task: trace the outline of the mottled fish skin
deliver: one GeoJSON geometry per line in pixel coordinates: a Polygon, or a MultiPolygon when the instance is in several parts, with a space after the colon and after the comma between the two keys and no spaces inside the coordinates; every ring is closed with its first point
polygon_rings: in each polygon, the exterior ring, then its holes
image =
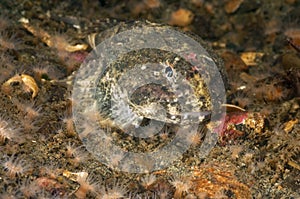
{"type": "MultiPolygon", "coordinates": [[[[112,110],[120,109],[121,105],[123,110],[122,114],[128,113],[129,115],[123,118],[122,121],[129,117],[134,119],[133,123],[137,123],[144,118],[160,121],[171,124],[182,124],[183,121],[197,122],[198,123],[206,119],[211,113],[212,106],[209,91],[206,85],[205,80],[195,73],[194,67],[181,60],[177,62],[178,57],[166,52],[164,56],[155,54],[163,54],[163,52],[152,52],[141,52],[141,54],[125,55],[115,62],[113,67],[108,67],[106,71],[103,71],[104,75],[100,80],[97,86],[97,90],[99,98],[96,99],[99,105],[99,111],[102,116],[107,119],[112,119],[117,116],[112,114],[112,110]],[[123,99],[129,103],[112,107],[111,102],[117,105],[120,101],[120,96],[111,97],[111,94],[118,80],[126,71],[131,69],[135,65],[148,63],[147,57],[154,56],[156,60],[150,60],[160,64],[164,67],[160,71],[171,84],[173,88],[176,88],[176,81],[180,82],[180,79],[176,80],[176,73],[184,74],[188,83],[193,90],[191,94],[185,89],[178,90],[174,98],[174,91],[166,92],[161,89],[157,89],[150,85],[143,87],[145,90],[149,90],[153,92],[154,96],[149,96],[145,98],[145,94],[141,93],[140,95],[126,97],[123,99]],[[190,107],[190,111],[182,110],[179,101],[183,102],[181,98],[184,98],[184,104],[190,107]],[[159,105],[164,107],[165,112],[160,112],[159,105]],[[192,99],[194,95],[198,99],[192,99]],[[176,63],[174,66],[169,63],[176,63]],[[138,58],[131,58],[135,56],[138,58]]],[[[133,21],[131,22],[118,22],[118,25],[104,31],[100,30],[103,25],[98,29],[99,33],[95,32],[88,36],[88,40],[92,48],[97,52],[96,46],[103,41],[119,33],[127,30],[133,27],[151,26],[156,27],[169,27],[164,25],[148,22],[133,21]]],[[[202,40],[195,35],[191,35],[206,49],[211,57],[207,56],[208,62],[202,64],[209,64],[209,62],[215,62],[222,76],[222,80],[227,86],[227,79],[224,70],[223,63],[202,40]]],[[[204,74],[209,72],[202,71],[198,71],[198,73],[204,74]]],[[[74,74],[68,78],[72,81],[74,74]]],[[[203,55],[204,60],[206,55],[203,55]]],[[[136,72],[141,74],[141,71],[136,72]]],[[[138,81],[136,86],[139,86],[138,81]]],[[[107,23],[111,25],[113,23],[107,23]]]]}

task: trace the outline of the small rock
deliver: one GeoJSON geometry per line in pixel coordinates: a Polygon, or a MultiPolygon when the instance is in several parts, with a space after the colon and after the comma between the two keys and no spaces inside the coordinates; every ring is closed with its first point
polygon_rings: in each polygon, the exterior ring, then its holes
{"type": "Polygon", "coordinates": [[[230,14],[233,13],[238,10],[238,9],[243,2],[243,0],[232,0],[228,1],[225,5],[225,9],[226,13],[230,14]]]}
{"type": "Polygon", "coordinates": [[[194,14],[190,11],[186,9],[181,8],[176,11],[174,11],[171,15],[171,19],[170,17],[169,23],[170,25],[174,25],[183,27],[189,25],[192,21],[194,17],[194,14]]]}

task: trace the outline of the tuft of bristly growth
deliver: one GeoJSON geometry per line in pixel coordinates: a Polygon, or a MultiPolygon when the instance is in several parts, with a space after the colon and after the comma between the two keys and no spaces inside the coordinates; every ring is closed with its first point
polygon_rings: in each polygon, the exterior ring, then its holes
{"type": "Polygon", "coordinates": [[[95,176],[91,175],[88,176],[84,175],[78,175],[78,177],[77,181],[80,185],[80,187],[76,190],[75,195],[78,199],[85,198],[86,198],[88,193],[95,194],[96,194],[96,190],[98,189],[98,184],[100,183],[96,180],[95,176]]]}
{"type": "Polygon", "coordinates": [[[64,125],[65,125],[66,135],[70,137],[72,137],[76,135],[76,131],[74,125],[72,116],[69,116],[67,113],[66,115],[63,119],[64,125]]]}
{"type": "Polygon", "coordinates": [[[174,199],[178,199],[183,198],[183,196],[187,193],[189,193],[189,189],[190,189],[192,185],[189,177],[185,176],[181,176],[175,175],[169,181],[172,186],[175,187],[175,191],[174,196],[173,194],[174,199]]]}
{"type": "Polygon", "coordinates": [[[10,157],[6,157],[2,165],[3,166],[5,171],[7,171],[7,175],[11,178],[15,178],[15,177],[23,174],[27,171],[29,170],[29,166],[23,158],[19,157],[18,158],[15,154],[10,157]]]}
{"type": "Polygon", "coordinates": [[[147,189],[157,181],[157,179],[155,175],[153,174],[149,174],[151,175],[147,175],[142,178],[141,181],[142,186],[146,189],[147,189]]]}
{"type": "Polygon", "coordinates": [[[100,188],[100,193],[99,191],[98,196],[97,198],[106,199],[117,199],[122,198],[126,196],[128,192],[127,184],[125,182],[125,184],[115,181],[114,182],[111,186],[107,185],[102,185],[104,186],[100,188]]]}
{"type": "Polygon", "coordinates": [[[10,127],[9,122],[10,121],[7,121],[1,117],[0,118],[0,143],[2,143],[6,141],[7,140],[16,140],[14,139],[18,136],[16,136],[16,130],[10,127]]]}
{"type": "Polygon", "coordinates": [[[0,34],[0,50],[6,51],[7,50],[16,50],[20,48],[21,44],[21,40],[17,38],[17,35],[15,34],[11,34],[6,31],[1,31],[0,34]]]}
{"type": "Polygon", "coordinates": [[[0,30],[4,30],[8,28],[10,26],[11,22],[8,18],[7,16],[2,13],[0,16],[0,30]]]}
{"type": "Polygon", "coordinates": [[[70,162],[76,166],[81,163],[87,160],[88,158],[89,153],[86,150],[84,146],[80,146],[76,147],[75,144],[68,143],[68,145],[66,147],[66,155],[69,159],[70,157],[70,162]]]}

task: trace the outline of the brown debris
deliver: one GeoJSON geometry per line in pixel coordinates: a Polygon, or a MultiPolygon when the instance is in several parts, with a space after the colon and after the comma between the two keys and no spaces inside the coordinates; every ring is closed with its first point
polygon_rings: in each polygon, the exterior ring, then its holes
{"type": "Polygon", "coordinates": [[[254,112],[252,113],[248,113],[248,117],[245,121],[245,125],[250,129],[253,129],[255,134],[261,134],[264,127],[265,126],[264,117],[263,115],[257,112],[258,113],[254,112]]]}
{"type": "Polygon", "coordinates": [[[289,162],[288,160],[288,165],[294,168],[299,170],[300,172],[300,165],[295,162],[290,160],[289,162]]]}
{"type": "Polygon", "coordinates": [[[296,124],[300,121],[296,118],[294,119],[289,121],[284,124],[284,131],[287,133],[291,132],[295,125],[296,124]]]}
{"type": "Polygon", "coordinates": [[[248,69],[248,67],[245,63],[238,55],[233,52],[229,51],[226,51],[222,53],[221,56],[224,60],[225,64],[225,67],[227,71],[231,70],[238,71],[243,71],[248,69]]]}
{"type": "Polygon", "coordinates": [[[147,8],[154,9],[152,8],[157,8],[161,6],[161,4],[160,0],[144,0],[145,5],[146,3],[147,8]]]}
{"type": "Polygon", "coordinates": [[[202,0],[191,0],[191,3],[197,7],[202,7],[204,3],[204,1],[202,0]]]}
{"type": "Polygon", "coordinates": [[[249,73],[243,72],[238,76],[243,80],[243,81],[249,84],[252,84],[258,81],[258,78],[252,75],[247,74],[249,73]]]}
{"type": "Polygon", "coordinates": [[[250,66],[254,66],[258,64],[258,60],[261,60],[262,56],[263,58],[264,53],[256,52],[246,52],[242,53],[240,57],[241,57],[241,58],[246,64],[246,65],[250,66]]]}
{"type": "Polygon", "coordinates": [[[56,197],[63,196],[66,194],[66,193],[64,185],[55,180],[45,177],[40,177],[36,179],[35,182],[39,188],[40,187],[43,191],[44,190],[50,193],[54,193],[58,196],[56,197]]]}
{"type": "Polygon", "coordinates": [[[29,20],[23,18],[19,20],[22,24],[24,28],[35,36],[42,40],[44,43],[50,47],[55,48],[58,50],[64,50],[68,52],[84,51],[85,50],[89,47],[88,46],[87,44],[82,44],[72,45],[67,42],[63,37],[56,36],[52,36],[48,33],[40,28],[35,27],[29,24],[29,20]]]}
{"type": "Polygon", "coordinates": [[[231,166],[224,163],[214,164],[204,166],[194,170],[192,174],[193,175],[192,184],[192,191],[197,197],[203,196],[211,198],[215,198],[221,194],[222,194],[223,198],[251,198],[251,194],[248,186],[242,183],[237,180],[236,176],[234,176],[234,170],[231,166]]]}
{"type": "Polygon", "coordinates": [[[290,38],[295,41],[299,46],[300,42],[300,28],[290,28],[286,30],[285,29],[284,35],[289,38],[290,38]]]}
{"type": "Polygon", "coordinates": [[[161,3],[160,0],[145,0],[141,1],[133,1],[130,3],[128,4],[134,4],[130,6],[131,13],[136,16],[144,12],[161,7],[161,3]]]}
{"type": "Polygon", "coordinates": [[[288,71],[292,69],[300,68],[300,58],[294,53],[287,53],[283,55],[282,54],[281,61],[282,65],[285,70],[288,71]]]}
{"type": "Polygon", "coordinates": [[[5,82],[2,86],[2,90],[7,91],[11,90],[10,89],[11,84],[16,82],[22,84],[25,93],[26,92],[32,92],[32,99],[36,97],[39,90],[39,89],[33,77],[30,76],[25,74],[17,74],[5,82]]]}

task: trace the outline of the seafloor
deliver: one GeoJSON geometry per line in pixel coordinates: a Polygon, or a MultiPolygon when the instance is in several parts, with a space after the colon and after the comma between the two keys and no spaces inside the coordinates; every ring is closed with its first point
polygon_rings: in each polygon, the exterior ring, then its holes
{"type": "MultiPolygon", "coordinates": [[[[296,0],[228,0],[224,1],[186,0],[130,0],[94,1],[90,0],[76,1],[71,0],[59,1],[1,0],[0,5],[0,149],[0,198],[190,198],[300,198],[300,46],[300,2],[296,0]],[[72,101],[72,78],[87,55],[92,49],[92,44],[86,39],[89,34],[102,32],[122,21],[130,21],[145,20],[175,26],[183,31],[189,31],[201,37],[223,60],[228,79],[227,104],[236,105],[228,109],[226,129],[222,129],[217,143],[205,158],[199,158],[193,153],[201,147],[201,136],[190,138],[192,144],[190,149],[170,167],[147,174],[134,174],[114,170],[104,165],[88,152],[79,137],[73,124],[72,107],[76,101],[72,101]]],[[[121,155],[116,154],[109,159],[116,165],[123,164],[121,155]]],[[[112,131],[111,136],[117,139],[116,143],[122,145],[122,137],[118,131],[112,131]]],[[[173,137],[167,133],[158,136],[167,141],[173,137]]],[[[136,143],[152,146],[156,146],[150,141],[136,143]]]]}

